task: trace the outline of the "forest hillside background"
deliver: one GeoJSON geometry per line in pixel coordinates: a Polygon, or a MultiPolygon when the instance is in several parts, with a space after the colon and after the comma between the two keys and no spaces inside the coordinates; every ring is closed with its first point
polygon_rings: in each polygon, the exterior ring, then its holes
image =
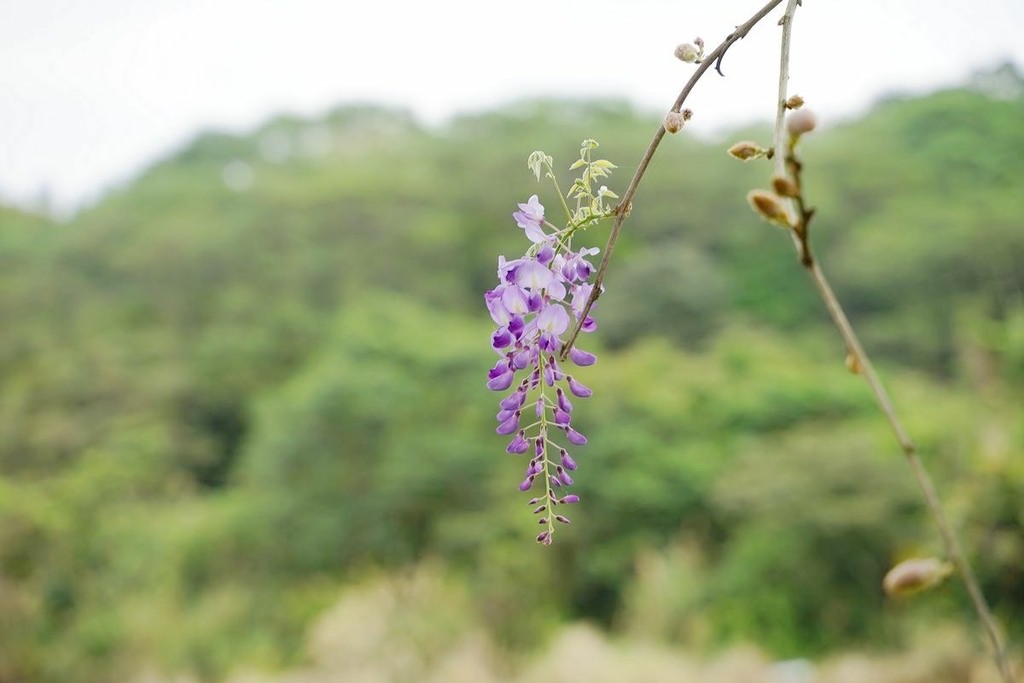
{"type": "MultiPolygon", "coordinates": [[[[483,292],[494,285],[497,256],[517,257],[526,245],[510,214],[534,192],[556,213],[554,196],[525,168],[528,153],[542,148],[565,170],[588,137],[620,168],[607,184],[621,194],[660,117],[618,101],[527,101],[427,128],[403,111],[347,105],[318,120],[278,117],[246,136],[209,132],[65,222],[9,207],[0,216],[0,683],[189,680],[498,681],[602,680],[616,670],[654,682],[663,670],[704,680],[741,680],[729,670],[779,671],[778,661],[827,662],[858,651],[881,667],[868,680],[963,681],[985,652],[965,593],[957,580],[913,601],[888,601],[880,589],[884,572],[904,557],[942,553],[903,458],[862,381],[844,368],[845,351],[783,233],[755,217],[743,197],[768,181],[768,163],[732,161],[724,150],[740,138],[769,143],[768,124],[707,141],[684,132],[664,142],[636,199],[595,313],[600,330],[586,339],[600,362],[578,373],[595,395],[579,402],[575,423],[590,439],[575,455],[581,503],[550,549],[535,544],[536,524],[516,487],[524,466],[494,433],[496,397],[484,384],[494,356],[483,292]]],[[[1020,650],[1024,628],[1024,81],[1008,66],[951,90],[880,101],[859,119],[825,123],[803,142],[806,195],[817,209],[812,234],[823,265],[916,439],[994,608],[1020,650]]],[[[586,244],[603,247],[607,226],[586,233],[586,244]]]]}

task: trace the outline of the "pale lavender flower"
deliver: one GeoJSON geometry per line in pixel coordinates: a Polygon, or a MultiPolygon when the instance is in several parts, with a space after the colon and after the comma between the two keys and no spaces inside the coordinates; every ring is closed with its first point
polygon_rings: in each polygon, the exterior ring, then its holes
{"type": "Polygon", "coordinates": [[[544,208],[540,203],[537,195],[532,195],[529,199],[527,203],[518,205],[520,210],[514,213],[513,217],[516,221],[519,227],[523,228],[528,239],[535,243],[541,243],[548,239],[542,228],[544,220],[544,208]]]}

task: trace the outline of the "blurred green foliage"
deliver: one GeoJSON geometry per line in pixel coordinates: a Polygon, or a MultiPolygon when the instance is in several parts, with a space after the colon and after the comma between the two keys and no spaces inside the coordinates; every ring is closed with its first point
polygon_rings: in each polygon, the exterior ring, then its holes
{"type": "MultiPolygon", "coordinates": [[[[305,629],[356,579],[433,558],[447,603],[513,650],[529,649],[566,617],[586,617],[622,630],[701,647],[748,639],[789,657],[854,644],[898,643],[907,620],[964,614],[965,598],[956,585],[895,620],[881,599],[880,578],[896,558],[940,549],[899,454],[860,380],[842,369],[842,348],[784,238],[749,214],[743,194],[767,181],[767,165],[734,163],[718,145],[681,137],[666,140],[638,197],[597,311],[599,364],[580,375],[596,394],[580,406],[578,421],[591,443],[578,453],[581,509],[552,549],[534,547],[531,517],[515,485],[523,465],[493,433],[496,397],[484,388],[490,327],[480,296],[493,283],[496,254],[514,255],[525,245],[508,214],[538,188],[523,162],[538,147],[568,165],[582,136],[602,140],[602,155],[628,169],[658,122],[619,103],[545,101],[459,119],[440,131],[422,128],[406,113],[369,107],[343,108],[319,121],[279,119],[246,137],[209,133],[64,225],[7,208],[0,215],[0,681],[106,681],[154,668],[214,680],[240,666],[279,667],[304,659],[305,629]],[[231,190],[221,179],[228,164],[248,164],[254,182],[231,190]]],[[[1019,454],[1024,443],[1024,214],[1019,185],[1024,173],[1024,104],[964,89],[881,103],[865,117],[816,134],[805,141],[807,191],[819,210],[813,228],[825,268],[881,365],[949,505],[997,612],[1018,628],[1024,613],[1024,469],[1019,454]]],[[[416,628],[447,617],[429,600],[416,628]]],[[[736,134],[767,141],[766,129],[736,134]]]]}

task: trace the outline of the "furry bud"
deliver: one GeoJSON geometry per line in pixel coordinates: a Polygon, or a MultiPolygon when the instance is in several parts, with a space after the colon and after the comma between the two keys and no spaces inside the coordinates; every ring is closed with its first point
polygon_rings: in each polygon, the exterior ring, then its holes
{"type": "Polygon", "coordinates": [[[788,214],[782,202],[778,196],[768,191],[758,189],[750,191],[747,196],[748,201],[753,209],[757,213],[767,220],[787,227],[791,227],[788,214]]]}
{"type": "Polygon", "coordinates": [[[797,138],[814,130],[817,124],[817,117],[809,110],[801,109],[790,114],[787,118],[786,124],[790,137],[797,138]]]}
{"type": "Polygon", "coordinates": [[[700,52],[698,48],[692,44],[688,43],[682,43],[676,47],[674,53],[677,59],[687,63],[694,63],[700,58],[700,52]]]}
{"type": "Polygon", "coordinates": [[[782,197],[787,197],[792,198],[799,196],[799,189],[796,183],[791,179],[784,176],[774,176],[772,179],[772,185],[775,193],[782,197]]]}
{"type": "Polygon", "coordinates": [[[764,156],[766,155],[768,150],[761,148],[757,143],[749,141],[741,141],[732,145],[728,150],[728,154],[739,160],[746,161],[764,156]]]}
{"type": "Polygon", "coordinates": [[[953,566],[936,558],[915,558],[906,560],[898,564],[887,573],[883,580],[883,588],[889,596],[906,596],[935,587],[943,582],[954,570],[953,566]]]}
{"type": "Polygon", "coordinates": [[[671,134],[678,133],[682,128],[687,117],[683,114],[675,111],[671,111],[664,117],[663,125],[666,131],[671,134]]]}

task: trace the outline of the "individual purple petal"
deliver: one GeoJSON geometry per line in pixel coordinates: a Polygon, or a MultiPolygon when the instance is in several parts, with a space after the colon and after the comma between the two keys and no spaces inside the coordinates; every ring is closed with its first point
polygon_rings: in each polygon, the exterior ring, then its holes
{"type": "Polygon", "coordinates": [[[541,418],[544,413],[544,405],[543,398],[538,398],[535,405],[535,413],[537,418],[541,418]]]}
{"type": "Polygon", "coordinates": [[[574,317],[578,318],[582,313],[591,294],[593,289],[592,285],[588,283],[584,283],[574,287],[573,296],[571,302],[571,307],[574,317]]]}
{"type": "Polygon", "coordinates": [[[524,259],[516,259],[508,262],[503,255],[499,255],[498,260],[498,267],[497,274],[499,282],[507,283],[514,282],[514,274],[516,269],[522,261],[524,259]]]}
{"type": "Polygon", "coordinates": [[[539,457],[543,456],[544,450],[544,440],[543,436],[540,436],[535,439],[535,456],[539,457]]]}
{"type": "Polygon", "coordinates": [[[557,279],[552,279],[550,283],[547,286],[545,290],[552,301],[560,301],[564,299],[566,295],[566,289],[563,283],[557,279]]]}
{"type": "Polygon", "coordinates": [[[513,338],[507,328],[502,327],[493,332],[491,343],[493,348],[498,349],[504,349],[513,343],[513,338]]]}
{"type": "Polygon", "coordinates": [[[554,519],[566,525],[571,524],[571,520],[567,517],[563,515],[556,515],[555,514],[554,519]]]}
{"type": "Polygon", "coordinates": [[[539,290],[532,290],[527,299],[527,305],[529,312],[537,312],[543,307],[544,299],[539,290]]]}
{"type": "Polygon", "coordinates": [[[592,396],[592,390],[576,380],[571,376],[567,376],[570,392],[575,396],[582,398],[586,398],[592,396]]]}
{"type": "Polygon", "coordinates": [[[498,422],[503,422],[516,413],[516,409],[503,409],[497,413],[496,418],[498,422]]]}
{"type": "Polygon", "coordinates": [[[521,287],[536,290],[540,290],[547,286],[553,279],[553,274],[548,268],[534,260],[528,260],[518,267],[516,275],[516,283],[521,287]]]}
{"type": "Polygon", "coordinates": [[[510,370],[509,363],[507,358],[503,358],[495,362],[497,363],[488,371],[488,378],[491,379],[502,375],[510,370]]]}
{"type": "Polygon", "coordinates": [[[558,478],[554,475],[550,475],[549,478],[551,486],[555,488],[560,488],[562,485],[558,478]]]}
{"type": "Polygon", "coordinates": [[[555,335],[560,335],[565,332],[569,325],[570,320],[567,311],[560,305],[554,303],[543,308],[537,315],[536,323],[539,330],[555,335]]]}
{"type": "Polygon", "coordinates": [[[567,413],[571,413],[573,409],[573,405],[566,396],[564,391],[560,387],[556,392],[558,408],[567,413]]]}
{"type": "Polygon", "coordinates": [[[553,374],[556,381],[562,380],[565,376],[561,370],[556,358],[554,355],[549,355],[547,365],[552,368],[553,374]]]}
{"type": "Polygon", "coordinates": [[[526,392],[520,389],[514,392],[499,402],[500,407],[507,410],[514,410],[521,407],[525,400],[526,392]]]}
{"type": "Polygon", "coordinates": [[[574,472],[577,468],[577,464],[574,460],[569,454],[566,449],[560,449],[560,457],[562,466],[566,469],[574,472]]]}
{"type": "Polygon", "coordinates": [[[520,415],[517,410],[513,415],[509,417],[498,425],[495,432],[500,435],[507,435],[517,431],[519,427],[519,421],[520,415]]]}
{"type": "Polygon", "coordinates": [[[530,489],[532,485],[535,478],[532,474],[522,481],[519,486],[519,490],[524,492],[530,489]]]}
{"type": "Polygon", "coordinates": [[[580,250],[576,263],[576,273],[580,280],[586,280],[594,270],[593,264],[584,257],[597,254],[599,251],[598,247],[589,249],[585,248],[580,250]]]}
{"type": "Polygon", "coordinates": [[[555,252],[550,243],[546,242],[537,253],[536,257],[539,263],[546,265],[551,261],[555,254],[555,252]]]}
{"type": "Polygon", "coordinates": [[[557,500],[560,503],[571,504],[580,502],[580,497],[575,494],[569,494],[557,500]]]}
{"type": "Polygon", "coordinates": [[[557,426],[563,427],[569,425],[571,420],[570,414],[558,408],[554,409],[554,421],[557,426]]]}
{"type": "Polygon", "coordinates": [[[498,375],[492,378],[487,382],[487,386],[490,390],[497,391],[503,391],[509,388],[513,382],[514,378],[514,373],[511,369],[507,369],[504,373],[498,375]]]}
{"type": "Polygon", "coordinates": [[[510,321],[510,314],[503,302],[503,294],[507,285],[499,285],[498,287],[485,293],[485,303],[491,316],[495,323],[502,326],[507,325],[510,321]]]}
{"type": "Polygon", "coordinates": [[[597,330],[597,323],[591,316],[587,316],[584,321],[580,328],[582,332],[587,333],[591,333],[597,330]]]}
{"type": "Polygon", "coordinates": [[[567,427],[566,430],[566,436],[570,443],[581,446],[586,444],[587,440],[585,436],[571,427],[567,427]]]}
{"type": "Polygon", "coordinates": [[[513,316],[510,316],[507,328],[510,333],[518,339],[521,337],[525,324],[524,318],[518,314],[513,316]]]}
{"type": "Polygon", "coordinates": [[[569,352],[569,357],[577,366],[588,366],[594,364],[598,358],[594,354],[582,350],[574,346],[569,352]]]}
{"type": "Polygon", "coordinates": [[[525,431],[520,431],[508,445],[506,451],[510,454],[524,454],[529,448],[529,443],[525,436],[525,431]]]}
{"type": "Polygon", "coordinates": [[[571,257],[562,262],[559,272],[564,280],[572,282],[574,279],[576,269],[573,257],[571,257]]]}
{"type": "Polygon", "coordinates": [[[525,369],[530,363],[530,352],[526,350],[522,350],[514,355],[512,359],[513,367],[518,370],[525,369]]]}
{"type": "Polygon", "coordinates": [[[518,205],[521,210],[529,215],[534,220],[538,222],[542,221],[544,218],[544,208],[539,200],[538,195],[534,194],[529,198],[527,203],[518,205]]]}
{"type": "Polygon", "coordinates": [[[524,226],[524,230],[526,237],[532,242],[537,243],[546,242],[550,237],[545,233],[540,225],[531,225],[524,226]]]}
{"type": "Polygon", "coordinates": [[[510,285],[505,287],[502,296],[502,303],[509,313],[515,315],[523,315],[529,311],[527,295],[521,287],[510,285]]]}
{"type": "Polygon", "coordinates": [[[551,545],[552,539],[552,535],[550,531],[544,531],[537,535],[536,540],[539,543],[545,545],[551,545]]]}
{"type": "Polygon", "coordinates": [[[558,477],[562,484],[566,486],[570,486],[573,484],[573,480],[566,470],[559,468],[558,473],[558,477]]]}
{"type": "Polygon", "coordinates": [[[547,332],[542,332],[539,337],[537,345],[539,350],[547,352],[558,352],[561,347],[561,343],[558,337],[554,334],[547,332]]]}

